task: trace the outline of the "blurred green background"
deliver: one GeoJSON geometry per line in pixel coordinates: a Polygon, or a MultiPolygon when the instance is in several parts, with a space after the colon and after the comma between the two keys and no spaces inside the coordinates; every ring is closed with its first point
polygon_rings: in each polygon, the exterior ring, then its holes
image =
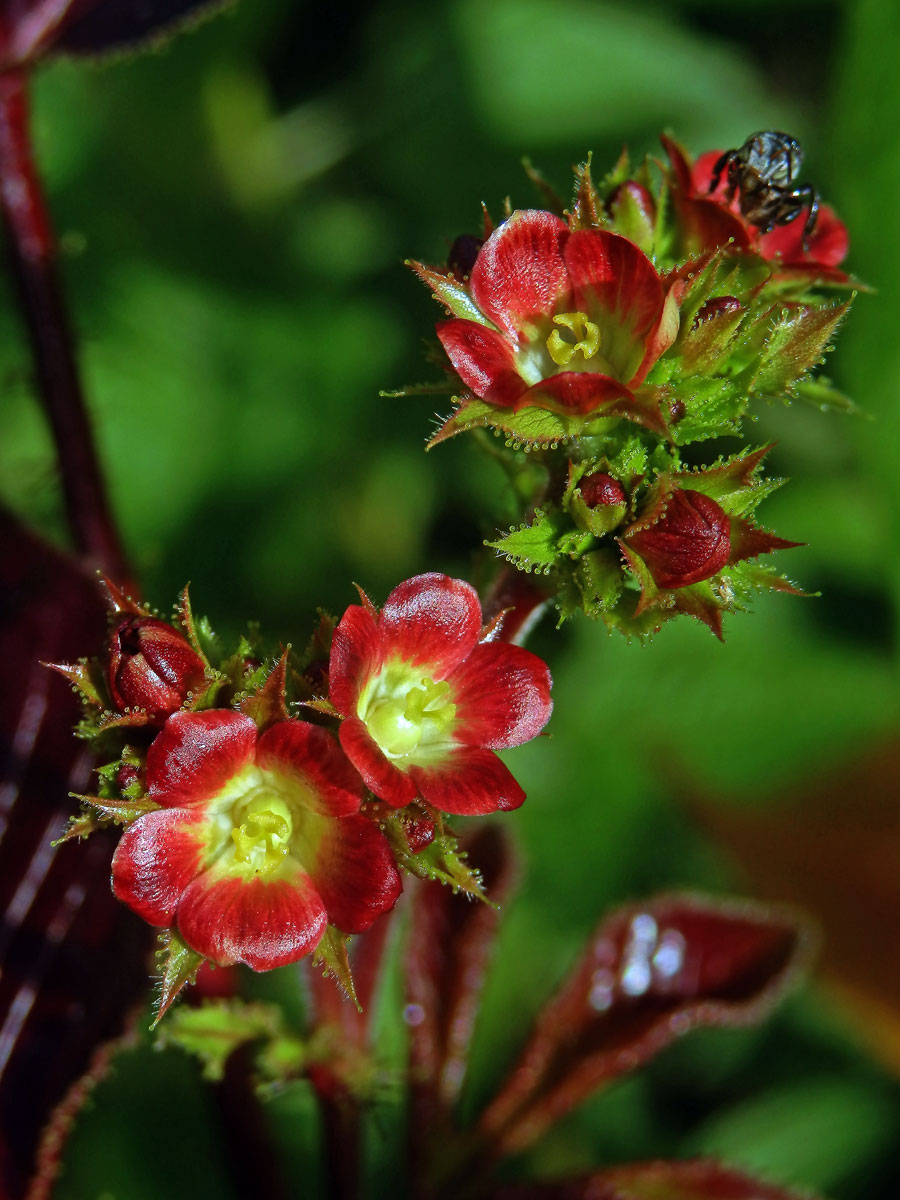
{"type": "MultiPolygon", "coordinates": [[[[318,605],[341,613],[357,580],[380,601],[397,581],[429,568],[472,577],[480,540],[509,523],[511,500],[498,469],[465,437],[423,454],[435,411],[433,399],[380,399],[377,391],[435,375],[420,353],[438,310],[401,262],[406,255],[439,262],[457,233],[478,231],[480,202],[539,203],[518,163],[527,154],[565,194],[571,165],[592,149],[601,174],[626,142],[634,156],[658,152],[657,133],[668,126],[695,152],[740,144],[756,128],[788,129],[805,145],[808,177],[848,221],[852,270],[878,290],[859,297],[827,371],[870,414],[865,420],[795,408],[760,410],[746,442],[778,441],[770,469],[793,479],[760,513],[767,526],[806,545],[782,567],[820,598],[767,597],[727,623],[724,648],[699,624],[681,620],[645,647],[613,639],[584,620],[557,632],[547,619],[531,643],[555,670],[553,733],[510,757],[530,799],[503,822],[521,849],[523,883],[507,917],[478,1035],[470,1107],[500,1074],[542,998],[609,904],[671,886],[748,890],[753,886],[689,820],[671,794],[687,780],[722,800],[757,805],[862,754],[900,724],[897,674],[899,322],[900,21],[895,0],[669,0],[456,0],[444,4],[396,0],[326,6],[292,0],[246,1],[161,52],[96,68],[64,60],[42,69],[35,82],[34,131],[56,221],[88,389],[117,512],[147,597],[164,607],[189,578],[196,607],[226,634],[257,618],[271,637],[304,643],[318,605]]],[[[809,1185],[842,1200],[900,1195],[900,1087],[861,1047],[852,1015],[810,989],[759,1031],[700,1034],[565,1122],[531,1158],[527,1169],[564,1172],[639,1157],[718,1153],[782,1181],[809,1185]]],[[[208,1096],[184,1055],[145,1049],[121,1059],[72,1139],[59,1197],[231,1196],[208,1096]]],[[[53,537],[64,538],[50,442],[30,391],[27,352],[10,303],[0,311],[3,392],[0,497],[53,537]]],[[[301,1085],[268,1105],[302,1196],[317,1194],[314,1109],[301,1085]]],[[[370,1138],[374,1189],[403,1182],[392,1156],[399,1103],[388,1091],[370,1138]]],[[[255,995],[294,993],[296,971],[251,982],[255,995]]],[[[396,1043],[397,997],[380,1012],[385,1043],[396,1043]]],[[[884,930],[884,954],[897,955],[897,924],[884,930]]]]}

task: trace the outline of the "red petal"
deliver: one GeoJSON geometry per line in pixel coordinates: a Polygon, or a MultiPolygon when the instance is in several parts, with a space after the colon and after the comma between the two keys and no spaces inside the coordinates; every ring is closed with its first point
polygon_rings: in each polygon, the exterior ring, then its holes
{"type": "MultiPolygon", "coordinates": [[[[574,307],[595,316],[599,311],[612,315],[634,341],[643,340],[657,325],[663,307],[664,295],[661,281],[650,261],[638,247],[627,238],[606,231],[582,230],[572,234],[565,247],[565,260],[574,293],[574,307]]],[[[618,359],[631,357],[628,347],[610,346],[605,341],[600,350],[608,359],[611,354],[618,367],[618,359]]]]}
{"type": "MultiPolygon", "coordinates": [[[[723,151],[717,150],[711,150],[701,155],[695,160],[691,173],[691,186],[695,195],[702,196],[708,195],[723,198],[728,186],[727,170],[722,171],[719,184],[715,192],[710,193],[709,186],[712,180],[715,165],[721,157],[723,151]]],[[[731,203],[736,207],[738,203],[736,197],[731,203]]]]}
{"type": "Polygon", "coordinates": [[[397,768],[385,756],[369,733],[364,723],[358,718],[351,718],[342,722],[339,733],[341,745],[350,760],[358,771],[369,790],[394,807],[404,807],[417,797],[419,789],[407,774],[397,768]]]}
{"type": "Polygon", "coordinates": [[[149,798],[166,808],[198,804],[213,797],[239,770],[253,762],[258,729],[250,717],[228,710],[209,710],[197,713],[177,713],[170,717],[148,750],[146,768],[149,798]]]}
{"type": "Polygon", "coordinates": [[[566,223],[552,213],[538,210],[524,210],[516,212],[491,235],[481,249],[472,272],[470,290],[480,309],[496,324],[510,333],[516,333],[536,317],[549,315],[560,308],[568,309],[569,280],[563,258],[565,244],[570,235],[566,223]]]}
{"type": "Polygon", "coordinates": [[[453,815],[476,815],[517,808],[525,801],[525,794],[507,768],[492,751],[473,746],[460,746],[448,752],[444,762],[429,767],[411,766],[408,772],[417,785],[422,798],[436,809],[453,815]]]}
{"type": "Polygon", "coordinates": [[[457,722],[454,728],[454,737],[465,744],[495,749],[502,749],[522,744],[538,735],[549,719],[552,709],[550,694],[551,678],[546,664],[537,656],[521,647],[501,642],[479,644],[450,678],[453,700],[457,707],[457,722]]]}
{"type": "Polygon", "coordinates": [[[257,766],[296,778],[303,792],[300,802],[311,811],[334,817],[342,817],[359,811],[363,794],[362,781],[342,751],[336,738],[326,729],[298,720],[287,720],[274,725],[260,737],[257,752],[257,766]]]}
{"type": "Polygon", "coordinates": [[[334,631],[329,663],[329,698],[338,712],[345,716],[355,716],[359,693],[371,675],[380,669],[383,659],[383,641],[374,616],[367,609],[357,606],[350,606],[334,631]]]}
{"type": "Polygon", "coordinates": [[[314,864],[309,864],[309,874],[327,910],[329,922],[346,933],[359,933],[368,929],[376,919],[393,907],[402,891],[402,883],[387,840],[371,820],[360,814],[327,823],[327,829],[316,850],[314,864]]]}
{"type": "Polygon", "coordinates": [[[324,905],[310,879],[298,867],[293,877],[268,880],[258,876],[247,879],[216,874],[213,869],[198,877],[184,893],[176,915],[179,932],[190,947],[219,965],[228,965],[241,962],[260,972],[296,961],[314,950],[325,930],[327,919],[324,905]]]}
{"type": "Polygon", "coordinates": [[[504,407],[511,407],[527,386],[517,370],[515,356],[509,343],[500,333],[471,321],[455,319],[437,324],[436,332],[455,370],[463,382],[477,396],[504,407]]]}
{"type": "Polygon", "coordinates": [[[205,813],[186,809],[167,809],[146,814],[129,826],[123,834],[112,860],[112,887],[115,895],[152,925],[164,927],[171,925],[176,908],[186,888],[203,869],[207,843],[205,835],[205,813]]]}
{"type": "Polygon", "coordinates": [[[381,614],[380,625],[384,640],[385,657],[395,656],[426,668],[428,676],[435,680],[442,680],[467,657],[479,640],[482,618],[480,602],[474,587],[465,582],[435,572],[415,577],[401,584],[390,593],[381,614]]]}
{"type": "Polygon", "coordinates": [[[827,267],[836,267],[845,259],[849,248],[849,240],[846,227],[830,206],[824,205],[819,210],[816,223],[810,236],[807,251],[803,249],[803,231],[805,223],[806,210],[789,224],[775,227],[771,232],[760,237],[760,251],[765,259],[780,257],[787,263],[820,264],[827,267]]]}
{"type": "Polygon", "coordinates": [[[518,401],[516,408],[533,407],[545,409],[565,415],[588,415],[607,403],[618,400],[633,400],[632,393],[622,384],[606,375],[586,372],[563,372],[546,379],[528,389],[518,401]]]}

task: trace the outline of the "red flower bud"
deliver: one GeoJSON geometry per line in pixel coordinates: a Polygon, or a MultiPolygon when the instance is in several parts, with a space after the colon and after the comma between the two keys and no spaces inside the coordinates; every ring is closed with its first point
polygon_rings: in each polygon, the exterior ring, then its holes
{"type": "Polygon", "coordinates": [[[140,779],[140,772],[137,767],[129,763],[123,762],[116,774],[115,781],[117,787],[121,793],[124,793],[125,789],[135,783],[140,779]]]}
{"type": "Polygon", "coordinates": [[[451,272],[460,279],[467,278],[471,273],[484,240],[472,234],[462,234],[457,237],[452,244],[448,256],[448,267],[451,272]]]}
{"type": "Polygon", "coordinates": [[[717,317],[721,314],[733,315],[743,311],[743,307],[736,297],[730,296],[722,296],[707,300],[700,308],[694,317],[693,324],[694,329],[702,322],[713,317],[717,317]]]}
{"type": "Polygon", "coordinates": [[[731,554],[730,519],[718,503],[703,493],[681,488],[672,493],[661,516],[649,526],[639,526],[626,534],[623,540],[628,547],[643,559],[658,587],[671,589],[685,587],[713,576],[725,566],[731,554]]]}
{"type": "Polygon", "coordinates": [[[204,664],[185,638],[166,622],[153,618],[130,615],[114,628],[110,641],[108,682],[113,701],[117,709],[136,708],[145,709],[158,718],[164,718],[181,707],[189,691],[199,686],[204,679],[204,664]]]}
{"type": "Polygon", "coordinates": [[[578,487],[585,504],[592,508],[604,505],[619,505],[628,503],[626,494],[620,482],[608,474],[601,472],[594,472],[580,479],[578,487]]]}

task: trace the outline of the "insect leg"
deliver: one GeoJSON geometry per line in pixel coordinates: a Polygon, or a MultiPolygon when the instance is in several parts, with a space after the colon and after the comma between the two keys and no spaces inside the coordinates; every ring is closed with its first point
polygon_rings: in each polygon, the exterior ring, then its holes
{"type": "Polygon", "coordinates": [[[727,151],[722,154],[713,167],[712,177],[708,189],[708,193],[712,193],[716,191],[721,181],[722,174],[729,162],[734,152],[732,151],[727,151]]]}

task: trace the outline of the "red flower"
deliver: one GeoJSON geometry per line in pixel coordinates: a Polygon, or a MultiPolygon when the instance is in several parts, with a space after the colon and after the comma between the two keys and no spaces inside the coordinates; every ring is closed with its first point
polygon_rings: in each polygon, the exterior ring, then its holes
{"type": "Polygon", "coordinates": [[[364,606],[350,606],[335,630],[330,663],[330,699],[344,719],[339,732],[342,746],[372,792],[394,807],[403,807],[419,796],[434,808],[453,814],[483,813],[520,806],[526,796],[493,751],[522,744],[540,733],[551,714],[550,676],[545,663],[523,648],[496,641],[481,641],[482,615],[477,593],[468,583],[434,573],[412,578],[393,590],[380,614],[364,596],[364,606]]]}
{"type": "Polygon", "coordinates": [[[662,137],[663,144],[671,161],[675,185],[673,194],[676,211],[691,253],[699,253],[727,244],[731,239],[736,248],[753,250],[766,260],[777,262],[780,269],[791,273],[845,283],[849,277],[837,268],[847,255],[849,242],[846,228],[829,205],[821,205],[806,250],[802,244],[807,212],[806,208],[792,221],[764,234],[741,215],[739,198],[736,194],[729,203],[726,198],[728,184],[726,172],[715,191],[709,192],[714,167],[722,153],[716,150],[705,152],[692,164],[681,148],[667,137],[662,137]]]}
{"type": "MultiPolygon", "coordinates": [[[[807,249],[803,248],[803,233],[808,212],[805,208],[794,220],[784,225],[776,225],[771,232],[763,234],[756,227],[746,223],[758,252],[766,260],[779,259],[782,265],[789,268],[797,267],[808,271],[810,267],[824,268],[823,277],[835,278],[833,271],[846,257],[849,246],[847,230],[830,206],[822,204],[819,209],[816,222],[809,237],[807,249]]],[[[721,151],[709,151],[700,156],[694,164],[691,173],[692,188],[695,194],[710,196],[709,189],[715,164],[721,156],[721,151]]],[[[715,203],[728,206],[729,211],[740,214],[739,197],[735,194],[730,203],[726,200],[727,178],[723,178],[718,187],[711,195],[715,203]]],[[[836,276],[845,281],[846,275],[842,272],[836,272],[836,276]]]]}
{"type": "Polygon", "coordinates": [[[264,971],[299,959],[315,949],[329,922],[348,934],[364,931],[396,902],[402,885],[385,836],[360,812],[362,785],[330,732],[294,719],[277,723],[260,736],[253,719],[228,709],[171,716],[148,750],[146,773],[148,799],[161,807],[142,816],[126,829],[112,861],[113,892],[153,926],[175,927],[189,947],[221,966],[240,962],[264,971]]]}
{"type": "Polygon", "coordinates": [[[674,292],[668,294],[648,257],[627,238],[602,230],[571,230],[563,220],[548,211],[517,211],[489,237],[477,255],[467,287],[475,319],[452,318],[437,325],[438,336],[457,374],[474,395],[495,405],[516,410],[531,406],[567,415],[588,414],[611,402],[626,405],[633,400],[632,392],[677,334],[678,318],[674,292]]]}
{"type": "Polygon", "coordinates": [[[159,725],[167,716],[181,707],[190,691],[201,686],[204,679],[204,664],[185,638],[165,621],[150,617],[129,615],[117,624],[110,637],[108,679],[112,699],[118,709],[135,708],[147,710],[159,725]]]}

